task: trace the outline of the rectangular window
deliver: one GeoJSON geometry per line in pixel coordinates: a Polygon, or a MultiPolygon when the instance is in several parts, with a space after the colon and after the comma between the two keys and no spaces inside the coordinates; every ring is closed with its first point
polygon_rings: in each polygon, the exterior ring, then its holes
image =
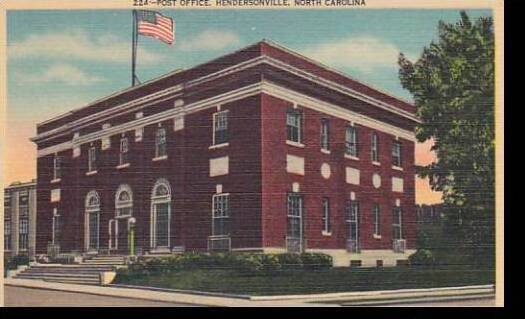
{"type": "Polygon", "coordinates": [[[128,138],[122,138],[120,142],[120,148],[119,165],[127,164],[129,159],[128,158],[129,145],[128,144],[128,138]]]}
{"type": "Polygon", "coordinates": [[[52,243],[55,244],[59,244],[60,236],[61,225],[60,224],[60,215],[58,215],[57,210],[55,207],[53,214],[52,223],[52,243]]]}
{"type": "Polygon", "coordinates": [[[321,142],[320,140],[321,145],[321,149],[325,150],[329,150],[330,149],[329,136],[329,120],[327,119],[321,119],[321,142]]]}
{"type": "Polygon", "coordinates": [[[393,220],[392,224],[393,230],[393,239],[402,239],[402,212],[400,207],[394,207],[393,210],[393,220]]]}
{"type": "Polygon", "coordinates": [[[351,201],[347,202],[346,210],[347,208],[346,217],[346,222],[348,223],[349,227],[349,234],[348,238],[351,240],[357,241],[359,237],[359,204],[356,200],[351,201]]]}
{"type": "Polygon", "coordinates": [[[12,246],[11,240],[12,242],[11,235],[11,220],[9,219],[4,219],[4,251],[11,250],[11,244],[12,246]]]}
{"type": "Polygon", "coordinates": [[[213,114],[213,125],[214,129],[213,136],[213,144],[215,145],[224,143],[228,142],[228,111],[222,111],[213,114]]]}
{"type": "Polygon", "coordinates": [[[298,143],[302,143],[302,115],[300,111],[294,110],[289,110],[287,113],[286,123],[287,125],[287,140],[298,143]]]}
{"type": "Polygon", "coordinates": [[[379,236],[380,236],[381,232],[380,231],[380,208],[379,204],[375,203],[373,209],[373,219],[374,231],[374,235],[379,236]]]}
{"type": "Polygon", "coordinates": [[[330,206],[329,199],[327,198],[323,198],[322,203],[322,218],[323,232],[328,233],[332,232],[331,231],[330,214],[330,206]]]}
{"type": "Polygon", "coordinates": [[[60,156],[55,156],[54,159],[54,164],[53,179],[60,179],[62,175],[61,168],[62,157],[60,156]]]}
{"type": "Polygon", "coordinates": [[[212,236],[226,236],[230,235],[230,231],[229,226],[230,222],[229,201],[229,194],[221,194],[219,195],[213,195],[212,203],[213,207],[213,215],[212,236]]]}
{"type": "Polygon", "coordinates": [[[288,196],[287,215],[288,219],[287,236],[294,238],[302,238],[302,226],[303,204],[303,199],[301,195],[295,194],[289,194],[288,196]]]}
{"type": "Polygon", "coordinates": [[[88,155],[88,172],[92,172],[97,170],[97,166],[96,159],[97,161],[96,147],[93,146],[89,148],[88,155]]]}
{"type": "Polygon", "coordinates": [[[394,166],[401,167],[402,163],[401,156],[401,143],[398,141],[394,141],[392,148],[392,165],[394,166]]]}
{"type": "Polygon", "coordinates": [[[357,134],[357,130],[355,126],[349,125],[348,125],[346,129],[345,140],[345,151],[347,155],[355,157],[358,157],[358,153],[357,134]]]}
{"type": "Polygon", "coordinates": [[[11,206],[11,194],[7,192],[4,192],[4,208],[10,208],[11,206]]]}
{"type": "Polygon", "coordinates": [[[167,155],[166,148],[166,130],[163,128],[159,128],[156,133],[155,153],[155,157],[160,157],[165,156],[167,155]]]}
{"type": "Polygon", "coordinates": [[[21,217],[19,220],[19,249],[24,250],[28,249],[28,235],[29,231],[28,229],[29,225],[29,221],[27,217],[21,217]]]}
{"type": "Polygon", "coordinates": [[[28,199],[29,195],[27,190],[24,190],[19,192],[19,206],[28,206],[28,199]]]}
{"type": "Polygon", "coordinates": [[[378,139],[378,135],[376,133],[372,133],[371,140],[371,160],[374,162],[379,162],[379,150],[378,152],[379,147],[378,143],[379,143],[378,139]]]}

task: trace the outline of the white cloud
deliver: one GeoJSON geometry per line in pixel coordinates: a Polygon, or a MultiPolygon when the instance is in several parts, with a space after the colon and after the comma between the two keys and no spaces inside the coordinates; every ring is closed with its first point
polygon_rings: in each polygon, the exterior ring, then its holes
{"type": "Polygon", "coordinates": [[[185,51],[198,50],[218,50],[234,45],[238,44],[240,40],[239,36],[235,33],[231,31],[209,30],[205,30],[190,40],[182,42],[180,46],[181,50],[185,51]]]}
{"type": "Polygon", "coordinates": [[[362,36],[360,37],[348,38],[331,42],[322,43],[309,48],[303,51],[305,55],[328,65],[342,67],[353,68],[363,72],[368,72],[377,68],[390,68],[397,67],[397,61],[400,50],[393,44],[378,38],[362,36]]]}
{"type": "MultiPolygon", "coordinates": [[[[63,60],[69,59],[98,62],[129,63],[131,55],[131,44],[129,39],[122,39],[111,35],[107,35],[97,38],[89,37],[85,31],[80,30],[68,31],[70,32],[56,33],[33,34],[21,41],[10,43],[8,46],[8,57],[13,59],[34,57],[38,58],[57,59],[63,60]]],[[[138,51],[138,58],[141,64],[151,64],[163,59],[163,56],[145,49],[139,46],[138,51]]]]}
{"type": "Polygon", "coordinates": [[[55,64],[51,66],[42,73],[34,73],[30,74],[20,73],[15,74],[17,80],[23,82],[37,83],[52,82],[56,82],[71,85],[88,85],[99,82],[104,81],[104,79],[96,76],[92,76],[86,73],[74,66],[60,63],[61,64],[55,64]]]}

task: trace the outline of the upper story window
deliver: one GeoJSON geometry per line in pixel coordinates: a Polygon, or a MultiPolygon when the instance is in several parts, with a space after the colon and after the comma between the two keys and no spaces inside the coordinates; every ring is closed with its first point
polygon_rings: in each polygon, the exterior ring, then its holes
{"type": "Polygon", "coordinates": [[[399,141],[395,141],[393,142],[392,151],[392,165],[394,166],[401,167],[402,163],[401,154],[401,144],[399,141]]]}
{"type": "Polygon", "coordinates": [[[54,162],[53,169],[54,167],[53,174],[53,179],[56,180],[61,178],[62,176],[62,157],[57,155],[56,154],[54,158],[54,162]]]}
{"type": "Polygon", "coordinates": [[[402,239],[402,212],[400,207],[397,206],[393,208],[393,220],[392,224],[393,230],[393,239],[402,239]]]}
{"type": "Polygon", "coordinates": [[[217,195],[213,195],[212,203],[213,207],[213,213],[212,236],[228,236],[230,233],[230,228],[229,226],[230,222],[229,199],[229,194],[219,194],[217,195]]]}
{"type": "Polygon", "coordinates": [[[330,206],[329,199],[327,198],[323,198],[322,201],[322,220],[323,232],[325,233],[329,233],[331,232],[330,213],[330,206]]]}
{"type": "Polygon", "coordinates": [[[374,231],[374,235],[379,236],[381,235],[380,224],[380,208],[379,204],[375,203],[373,207],[373,221],[374,231]]]}
{"type": "Polygon", "coordinates": [[[11,207],[11,194],[9,192],[5,192],[4,195],[4,208],[8,208],[11,207]]]}
{"type": "Polygon", "coordinates": [[[226,143],[228,142],[228,110],[219,112],[213,114],[213,129],[214,127],[213,136],[213,144],[216,145],[226,143]]]}
{"type": "Polygon", "coordinates": [[[89,148],[88,155],[88,172],[92,172],[97,170],[97,155],[96,148],[97,147],[93,146],[89,148]]]}
{"type": "Polygon", "coordinates": [[[120,139],[120,146],[119,161],[119,165],[127,164],[129,160],[128,156],[129,150],[129,144],[128,138],[124,137],[120,139]]]}
{"type": "Polygon", "coordinates": [[[28,206],[28,205],[29,199],[28,201],[29,194],[27,190],[23,190],[19,192],[19,206],[28,206]]]}
{"type": "Polygon", "coordinates": [[[358,157],[358,152],[357,135],[357,131],[356,127],[352,125],[348,125],[346,129],[345,140],[345,151],[347,155],[354,157],[358,157]]]}
{"type": "Polygon", "coordinates": [[[165,128],[158,128],[157,133],[156,131],[155,150],[155,157],[160,157],[165,156],[167,155],[166,144],[166,132],[165,128]]]}
{"type": "Polygon", "coordinates": [[[298,143],[302,143],[302,115],[300,111],[296,110],[289,110],[286,115],[287,133],[287,140],[298,143]]]}
{"type": "Polygon", "coordinates": [[[379,142],[377,133],[373,132],[371,136],[371,160],[374,162],[379,162],[379,142]]]}
{"type": "Polygon", "coordinates": [[[329,120],[327,119],[322,119],[321,122],[321,135],[320,137],[321,149],[325,150],[329,150],[330,149],[329,136],[329,120]]]}

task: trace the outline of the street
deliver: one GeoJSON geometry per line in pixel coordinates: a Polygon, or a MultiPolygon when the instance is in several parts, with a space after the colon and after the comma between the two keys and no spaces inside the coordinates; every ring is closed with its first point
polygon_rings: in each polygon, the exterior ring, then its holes
{"type": "Polygon", "coordinates": [[[124,298],[69,292],[28,288],[9,286],[4,286],[5,292],[5,306],[12,307],[42,307],[49,306],[62,307],[81,306],[88,307],[92,306],[113,307],[178,307],[195,306],[193,305],[181,304],[164,302],[144,300],[128,298],[124,298]]]}
{"type": "MultiPolygon", "coordinates": [[[[10,286],[5,286],[5,306],[12,307],[47,307],[45,306],[66,307],[82,306],[87,307],[93,306],[112,307],[177,307],[196,306],[187,304],[145,300],[121,297],[103,296],[82,293],[20,287],[10,286]]],[[[401,306],[402,307],[471,307],[490,307],[495,305],[495,300],[492,298],[479,298],[477,299],[440,301],[405,302],[394,304],[382,305],[389,307],[401,306]]],[[[335,304],[346,306],[352,306],[342,301],[335,304]]],[[[324,306],[320,303],[319,306],[324,306]]]]}

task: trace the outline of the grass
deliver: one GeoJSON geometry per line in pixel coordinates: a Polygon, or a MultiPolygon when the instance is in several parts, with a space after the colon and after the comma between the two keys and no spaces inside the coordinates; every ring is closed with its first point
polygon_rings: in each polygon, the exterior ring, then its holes
{"type": "Polygon", "coordinates": [[[122,273],[118,275],[114,283],[164,288],[252,295],[269,295],[302,294],[399,289],[441,287],[486,284],[494,284],[494,270],[475,269],[462,267],[446,268],[412,268],[400,266],[401,267],[378,268],[334,268],[324,271],[296,271],[278,272],[271,274],[244,274],[230,270],[218,269],[211,270],[201,269],[184,270],[167,273],[155,273],[146,275],[130,273],[122,273]]]}

